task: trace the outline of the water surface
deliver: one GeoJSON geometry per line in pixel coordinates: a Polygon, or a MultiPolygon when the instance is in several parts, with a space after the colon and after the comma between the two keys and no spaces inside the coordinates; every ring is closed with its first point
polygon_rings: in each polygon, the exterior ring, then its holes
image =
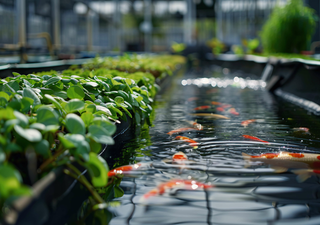
{"type": "Polygon", "coordinates": [[[264,90],[265,84],[253,75],[230,70],[225,68],[212,67],[201,70],[194,70],[179,76],[174,77],[170,88],[156,98],[157,104],[154,125],[145,139],[133,140],[127,147],[136,149],[135,161],[140,162],[147,162],[151,167],[135,177],[124,177],[121,186],[125,192],[124,196],[113,201],[121,203],[108,209],[114,216],[110,224],[212,224],[320,224],[319,180],[317,176],[313,176],[302,183],[297,181],[297,176],[290,171],[282,173],[275,173],[275,169],[261,163],[257,163],[248,167],[242,156],[243,152],[252,155],[284,151],[300,153],[320,153],[320,134],[319,129],[320,119],[301,108],[284,101],[264,90]],[[174,178],[185,179],[191,179],[216,186],[214,188],[196,190],[172,189],[161,195],[151,197],[147,199],[141,198],[144,194],[157,187],[160,183],[169,181],[174,178]],[[196,121],[203,125],[204,129],[199,131],[191,131],[170,135],[166,134],[171,130],[190,126],[187,121],[196,121]],[[184,152],[192,162],[183,168],[169,161],[172,155],[180,151],[184,152]],[[223,112],[217,111],[218,106],[212,105],[212,101],[229,104],[240,114],[234,115],[227,111],[223,112]],[[211,119],[190,115],[191,113],[218,113],[231,119],[211,119]],[[199,143],[198,149],[191,146],[186,142],[174,139],[177,135],[182,135],[192,139],[199,143]],[[246,139],[241,135],[252,135],[269,142],[269,144],[246,139]],[[293,131],[297,127],[310,127],[310,133],[293,131]],[[245,127],[241,126],[241,122],[250,119],[259,120],[245,127]],[[195,111],[194,107],[210,105],[211,109],[195,111]]]}

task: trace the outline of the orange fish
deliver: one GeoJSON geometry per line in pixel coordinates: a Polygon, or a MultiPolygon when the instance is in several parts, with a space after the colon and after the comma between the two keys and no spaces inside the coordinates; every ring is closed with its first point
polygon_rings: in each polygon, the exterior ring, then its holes
{"type": "Polygon", "coordinates": [[[125,174],[127,172],[139,169],[142,165],[143,164],[139,163],[137,164],[131,165],[127,165],[115,168],[116,169],[113,169],[108,172],[108,177],[110,177],[118,175],[125,174]]]}
{"type": "Polygon", "coordinates": [[[172,157],[172,161],[175,162],[179,162],[177,163],[183,162],[188,160],[187,156],[182,152],[181,151],[177,153],[175,153],[172,157]]]}
{"type": "Polygon", "coordinates": [[[212,101],[211,104],[214,105],[222,105],[222,103],[214,101],[212,101]]]}
{"type": "Polygon", "coordinates": [[[270,143],[267,141],[265,141],[256,137],[248,135],[241,135],[245,138],[250,139],[256,141],[267,143],[270,143]]]}
{"type": "Polygon", "coordinates": [[[173,130],[167,133],[167,134],[172,135],[172,134],[184,132],[194,130],[198,130],[196,128],[190,127],[184,127],[186,128],[181,128],[173,130]]]}
{"type": "Polygon", "coordinates": [[[222,107],[217,107],[216,110],[222,112],[224,112],[226,110],[222,107]]]}
{"type": "Polygon", "coordinates": [[[175,188],[187,190],[193,190],[206,189],[213,188],[214,186],[210,184],[207,184],[193,180],[173,179],[173,180],[160,184],[157,188],[150,191],[143,196],[143,199],[146,199],[152,196],[161,195],[163,195],[168,189],[172,189],[175,188]]]}
{"type": "Polygon", "coordinates": [[[303,153],[278,152],[280,153],[264,153],[256,156],[243,153],[242,154],[245,160],[254,161],[260,161],[270,165],[277,168],[281,168],[281,170],[285,171],[290,168],[309,169],[320,170],[320,154],[304,153],[303,153]]]}
{"type": "Polygon", "coordinates": [[[234,115],[238,115],[237,116],[239,115],[239,111],[238,113],[235,108],[231,108],[227,111],[230,113],[234,115]]]}
{"type": "Polygon", "coordinates": [[[201,106],[194,108],[194,110],[201,110],[208,109],[212,108],[208,105],[205,105],[201,106]]]}
{"type": "Polygon", "coordinates": [[[205,94],[216,93],[218,92],[218,89],[211,89],[205,92],[207,93],[205,94]]]}
{"type": "Polygon", "coordinates": [[[243,121],[241,123],[242,126],[246,127],[251,123],[256,122],[256,119],[251,119],[243,121]]]}
{"type": "Polygon", "coordinates": [[[199,143],[187,137],[182,136],[178,136],[174,139],[178,140],[182,140],[189,143],[189,145],[194,147],[197,148],[199,144],[199,143]]]}

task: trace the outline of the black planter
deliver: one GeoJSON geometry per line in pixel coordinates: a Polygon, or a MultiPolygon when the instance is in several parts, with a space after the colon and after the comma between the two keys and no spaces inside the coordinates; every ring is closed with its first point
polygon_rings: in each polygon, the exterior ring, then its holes
{"type": "MultiPolygon", "coordinates": [[[[15,201],[12,208],[1,223],[5,224],[28,225],[51,225],[64,224],[69,221],[72,217],[76,217],[76,213],[81,205],[90,195],[89,191],[78,182],[71,177],[62,172],[64,168],[60,167],[51,172],[32,187],[34,193],[32,197],[24,197],[15,201]]],[[[132,125],[132,119],[128,117],[126,121],[119,124],[118,123],[116,132],[113,136],[115,143],[114,145],[109,145],[104,147],[100,154],[104,158],[110,163],[111,158],[116,158],[119,153],[125,144],[134,137],[135,128],[132,125]]],[[[83,170],[83,174],[88,178],[87,170],[83,170]]],[[[80,169],[81,167],[75,164],[80,169]]]]}

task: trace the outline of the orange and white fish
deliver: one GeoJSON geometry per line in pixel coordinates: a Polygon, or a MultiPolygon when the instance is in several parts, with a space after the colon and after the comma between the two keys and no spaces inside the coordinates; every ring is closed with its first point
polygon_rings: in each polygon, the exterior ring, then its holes
{"type": "Polygon", "coordinates": [[[297,128],[293,128],[293,131],[296,132],[301,132],[306,134],[310,134],[309,129],[310,128],[303,127],[299,127],[297,128]]]}
{"type": "Polygon", "coordinates": [[[153,189],[144,195],[143,194],[143,199],[147,199],[151,197],[151,196],[162,195],[168,190],[173,189],[195,190],[196,190],[213,188],[214,186],[210,184],[207,184],[193,180],[175,179],[172,180],[164,183],[162,183],[159,185],[158,185],[156,189],[153,189]]]}
{"type": "Polygon", "coordinates": [[[192,163],[194,163],[194,161],[188,160],[187,154],[186,156],[183,152],[180,151],[180,152],[175,153],[172,157],[171,159],[167,159],[161,160],[165,163],[167,163],[178,164],[181,171],[180,172],[181,174],[182,170],[186,169],[186,165],[192,163]]]}
{"type": "Polygon", "coordinates": [[[172,161],[178,163],[185,162],[189,159],[188,158],[184,153],[180,151],[180,152],[175,153],[172,157],[172,161]]]}
{"type": "Polygon", "coordinates": [[[196,110],[194,111],[201,110],[210,109],[212,107],[208,105],[202,105],[204,106],[199,106],[193,109],[196,110]]]}
{"type": "Polygon", "coordinates": [[[243,121],[241,123],[242,126],[246,127],[250,124],[254,122],[265,122],[265,120],[263,119],[251,119],[243,121]]]}
{"type": "Polygon", "coordinates": [[[251,119],[243,121],[241,123],[242,126],[246,127],[251,123],[256,122],[256,119],[251,119]]]}
{"type": "Polygon", "coordinates": [[[185,128],[181,128],[173,130],[167,133],[167,134],[171,135],[176,133],[180,133],[193,130],[199,130],[193,127],[183,127],[185,128]]]}
{"type": "Polygon", "coordinates": [[[238,115],[237,116],[239,115],[239,111],[238,113],[235,108],[231,108],[227,111],[230,113],[234,115],[238,115]]]}
{"type": "Polygon", "coordinates": [[[303,182],[312,176],[316,176],[320,177],[320,169],[301,169],[299,170],[293,170],[292,172],[296,174],[297,176],[297,181],[301,183],[302,182],[303,182]]]}
{"type": "Polygon", "coordinates": [[[112,177],[113,176],[125,174],[127,172],[137,170],[143,165],[140,163],[132,165],[127,165],[119,167],[116,168],[109,171],[108,173],[108,177],[112,177]]]}
{"type": "Polygon", "coordinates": [[[195,148],[197,148],[199,144],[199,143],[187,137],[183,136],[178,136],[174,138],[177,140],[182,140],[189,143],[189,145],[195,148]]]}
{"type": "Polygon", "coordinates": [[[265,143],[270,143],[267,141],[265,141],[256,137],[248,135],[242,135],[244,138],[249,139],[256,141],[257,141],[265,143]]]}
{"type": "Polygon", "coordinates": [[[205,117],[217,119],[231,119],[227,117],[219,114],[207,113],[196,113],[194,114],[189,114],[192,116],[205,117]]]}
{"type": "Polygon", "coordinates": [[[309,169],[320,170],[320,154],[304,153],[303,153],[278,152],[280,153],[265,153],[258,155],[249,155],[245,153],[242,153],[243,158],[248,161],[250,162],[259,161],[270,165],[277,168],[282,168],[282,170],[293,168],[304,169],[309,169]]]}
{"type": "Polygon", "coordinates": [[[198,130],[203,130],[203,126],[195,121],[185,121],[188,123],[191,125],[192,125],[192,127],[198,130]]]}

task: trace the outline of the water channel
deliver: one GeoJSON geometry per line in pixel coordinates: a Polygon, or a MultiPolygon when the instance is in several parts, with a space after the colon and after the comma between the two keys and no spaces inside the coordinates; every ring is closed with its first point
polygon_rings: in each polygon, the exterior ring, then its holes
{"type": "Polygon", "coordinates": [[[154,124],[145,138],[131,141],[126,148],[136,148],[135,162],[145,162],[149,167],[138,171],[135,176],[122,178],[121,187],[125,192],[124,196],[115,200],[108,209],[113,216],[110,225],[127,224],[135,225],[148,224],[198,224],[320,224],[320,188],[318,176],[313,175],[303,182],[299,182],[298,176],[290,170],[279,173],[278,168],[259,162],[253,162],[248,165],[242,154],[257,155],[268,153],[290,152],[295,153],[320,153],[320,119],[305,110],[283,100],[264,90],[266,84],[256,76],[218,67],[211,66],[204,69],[195,69],[172,78],[171,86],[156,98],[156,104],[154,124]],[[146,194],[161,184],[174,179],[194,180],[212,186],[212,188],[184,188],[179,186],[166,189],[164,193],[145,198],[146,194]],[[190,121],[195,121],[203,126],[203,130],[192,130],[168,135],[169,131],[190,126],[190,121]],[[184,165],[173,163],[171,159],[174,154],[182,151],[189,159],[184,165]],[[223,115],[230,119],[202,117],[194,113],[211,113],[223,115]],[[187,142],[175,138],[180,135],[187,137],[197,142],[197,147],[191,145],[187,142]],[[242,135],[254,136],[267,142],[256,141],[246,138],[242,135]],[[253,119],[257,120],[245,126],[240,122],[253,119]],[[208,105],[207,109],[195,110],[196,107],[208,105]],[[300,127],[310,128],[308,132],[296,129],[300,127]]]}

